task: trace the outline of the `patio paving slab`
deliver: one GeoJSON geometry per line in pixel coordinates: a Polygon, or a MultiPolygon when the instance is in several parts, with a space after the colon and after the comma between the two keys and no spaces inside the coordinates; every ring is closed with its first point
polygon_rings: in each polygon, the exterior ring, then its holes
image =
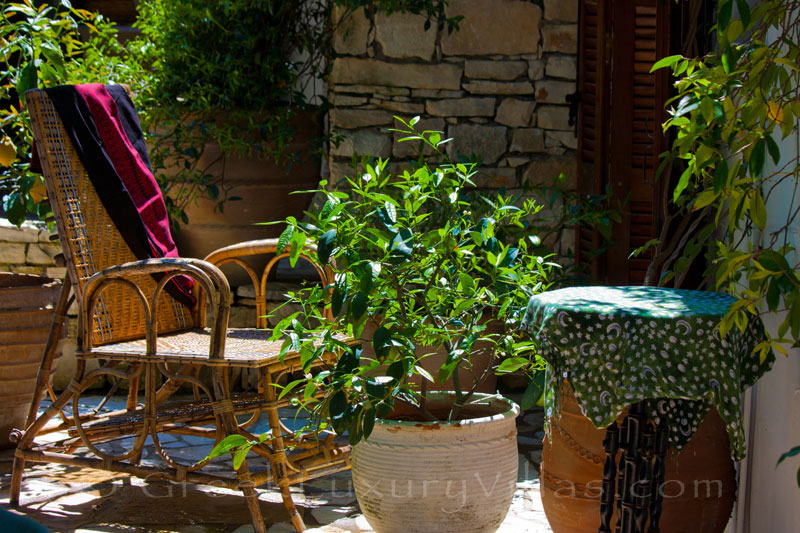
{"type": "MultiPolygon", "coordinates": [[[[228,489],[132,478],[125,475],[53,464],[34,464],[25,469],[20,508],[12,511],[29,516],[57,533],[163,532],[168,533],[248,533],[253,531],[246,504],[240,493],[228,489]]],[[[343,472],[292,487],[293,498],[311,533],[365,533],[373,531],[359,510],[354,494],[350,472],[343,472]]],[[[537,470],[541,459],[542,412],[535,409],[518,418],[519,444],[519,473],[516,492],[509,513],[498,531],[502,533],[551,533],[542,508],[537,470]]],[[[269,533],[293,532],[278,491],[267,488],[257,490],[269,533]]],[[[161,440],[170,453],[192,459],[204,458],[210,449],[208,440],[184,436],[168,436],[161,440]]],[[[0,506],[6,508],[14,450],[1,450],[0,455],[0,506]]],[[[143,462],[159,463],[160,459],[149,437],[143,455],[143,462]]],[[[131,443],[129,439],[120,439],[106,445],[117,453],[131,443]]],[[[230,464],[230,458],[218,458],[206,468],[223,469],[230,464]]],[[[124,399],[113,399],[105,408],[112,410],[124,405],[124,399]]],[[[258,421],[255,432],[262,431],[266,421],[258,421]]],[[[304,421],[298,418],[297,425],[301,427],[304,421]]],[[[87,404],[96,399],[86,397],[87,404]]]]}

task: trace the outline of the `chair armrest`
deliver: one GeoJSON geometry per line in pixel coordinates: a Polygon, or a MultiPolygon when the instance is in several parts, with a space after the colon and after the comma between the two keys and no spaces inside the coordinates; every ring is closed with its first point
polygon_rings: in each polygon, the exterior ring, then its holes
{"type": "MultiPolygon", "coordinates": [[[[290,255],[288,250],[277,253],[278,247],[278,238],[247,241],[224,247],[214,251],[207,255],[205,260],[217,266],[221,266],[227,263],[236,263],[245,270],[252,281],[256,296],[257,328],[267,328],[266,289],[267,279],[271,270],[275,267],[280,259],[290,255]],[[260,277],[249,264],[242,259],[244,257],[267,254],[275,256],[266,265],[260,277]]],[[[316,245],[306,243],[300,256],[314,267],[324,286],[331,285],[333,278],[333,272],[328,265],[319,265],[315,259],[317,249],[316,245]]]]}
{"type": "MultiPolygon", "coordinates": [[[[254,255],[267,254],[276,254],[278,246],[278,239],[274,238],[270,239],[265,239],[246,241],[224,247],[211,252],[204,260],[214,264],[216,264],[227,259],[254,255]]],[[[316,245],[308,244],[303,247],[310,252],[316,252],[316,245]]]]}
{"type": "Polygon", "coordinates": [[[214,265],[204,260],[189,258],[155,258],[116,265],[97,272],[89,278],[85,284],[79,319],[79,331],[83,338],[80,344],[91,350],[91,324],[90,315],[103,288],[109,284],[116,282],[129,286],[141,300],[146,320],[147,354],[155,353],[157,334],[157,315],[158,297],[166,284],[173,276],[186,275],[195,280],[214,308],[214,320],[209,351],[209,358],[222,358],[223,354],[232,298],[228,281],[222,272],[214,265]],[[154,274],[160,273],[165,275],[157,284],[151,299],[147,298],[139,287],[128,278],[133,276],[154,274]]]}

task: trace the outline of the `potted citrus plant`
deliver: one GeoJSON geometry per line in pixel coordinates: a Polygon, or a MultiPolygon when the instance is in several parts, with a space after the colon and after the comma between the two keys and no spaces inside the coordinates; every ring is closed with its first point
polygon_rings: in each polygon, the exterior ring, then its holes
{"type": "MultiPolygon", "coordinates": [[[[287,334],[284,350],[299,350],[306,370],[327,352],[336,354],[336,364],[326,370],[286,384],[281,394],[298,394],[297,401],[314,414],[317,423],[347,436],[354,446],[352,463],[355,489],[362,510],[375,531],[495,531],[506,515],[515,489],[518,462],[515,420],[520,408],[502,396],[476,392],[491,372],[528,362],[532,346],[516,334],[521,309],[533,293],[547,288],[548,261],[529,252],[533,245],[526,236],[509,245],[497,239],[498,232],[521,224],[539,210],[531,199],[516,207],[502,196],[483,198],[492,207],[479,218],[458,193],[472,186],[473,166],[451,162],[440,149],[445,142],[438,131],[415,132],[415,121],[401,121],[406,140],[421,141],[431,147],[434,155],[410,169],[390,175],[388,161],[365,161],[363,173],[316,192],[323,196],[319,208],[309,213],[304,223],[291,219],[280,240],[295,261],[306,244],[315,244],[318,261],[332,268],[336,281],[329,287],[311,286],[289,296],[303,308],[284,319],[275,327],[275,339],[287,334]],[[472,366],[478,352],[490,358],[490,365],[465,383],[458,370],[472,366]],[[424,361],[441,347],[447,355],[433,368],[424,361]],[[366,355],[365,326],[372,321],[378,324],[368,340],[372,354],[366,355]],[[452,380],[454,391],[430,391],[433,385],[452,380]],[[433,215],[445,221],[444,226],[428,224],[433,215]],[[329,310],[335,320],[323,320],[329,310]]],[[[223,441],[218,450],[231,450],[223,441]]]]}

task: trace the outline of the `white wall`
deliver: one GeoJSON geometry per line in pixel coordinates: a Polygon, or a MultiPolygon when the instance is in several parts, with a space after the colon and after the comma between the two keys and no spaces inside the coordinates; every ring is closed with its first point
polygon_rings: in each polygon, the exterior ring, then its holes
{"type": "MultiPolygon", "coordinates": [[[[739,533],[797,533],[800,529],[800,488],[797,484],[797,470],[800,465],[800,457],[789,459],[776,468],[776,462],[783,453],[800,444],[800,349],[792,349],[787,357],[777,354],[776,364],[747,395],[745,405],[746,426],[749,433],[747,459],[740,464],[740,483],[738,500],[730,530],[739,533]]],[[[795,179],[787,179],[768,198],[768,219],[773,229],[782,226],[790,209],[796,209],[800,200],[799,185],[795,179]]],[[[796,158],[800,150],[800,138],[795,134],[779,142],[784,161],[796,158]]],[[[775,336],[783,315],[766,317],[765,325],[775,336]]],[[[796,220],[790,240],[795,249],[800,250],[800,221],[796,220]]],[[[769,172],[781,167],[780,163],[765,170],[769,172]]],[[[796,256],[789,264],[798,264],[800,257],[796,256]]]]}

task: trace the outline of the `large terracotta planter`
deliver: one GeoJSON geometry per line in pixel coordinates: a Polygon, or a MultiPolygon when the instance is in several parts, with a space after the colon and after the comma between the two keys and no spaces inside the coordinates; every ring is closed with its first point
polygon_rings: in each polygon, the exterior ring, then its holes
{"type": "MultiPolygon", "coordinates": [[[[464,390],[470,390],[473,383],[484,375],[493,359],[489,353],[490,343],[486,341],[480,341],[475,344],[474,349],[470,356],[471,367],[462,364],[459,369],[459,382],[464,390]]],[[[446,362],[447,356],[445,348],[441,347],[436,349],[423,347],[418,347],[416,351],[417,357],[422,357],[420,365],[435,379],[439,368],[446,362]]],[[[374,321],[370,320],[366,323],[361,336],[363,349],[362,357],[374,359],[375,355],[372,345],[372,341],[375,330],[380,326],[374,321]]],[[[492,370],[477,388],[477,392],[490,394],[494,394],[497,390],[498,375],[492,370]]],[[[455,386],[452,378],[441,384],[428,381],[426,385],[429,391],[453,391],[455,386]]],[[[495,321],[489,325],[489,332],[499,333],[501,329],[499,324],[495,321]]],[[[410,381],[418,387],[422,386],[422,376],[414,375],[410,381]]]]}
{"type": "Polygon", "coordinates": [[[54,307],[58,299],[62,282],[50,278],[23,274],[0,273],[0,447],[10,446],[8,436],[11,429],[24,427],[29,406],[33,396],[37,375],[54,315],[54,307]]]}
{"type": "MultiPolygon", "coordinates": [[[[212,251],[241,241],[278,237],[285,227],[281,225],[256,225],[257,223],[284,220],[290,215],[300,220],[312,201],[312,194],[291,194],[297,191],[316,189],[320,180],[320,159],[309,156],[288,168],[258,154],[247,157],[221,157],[219,145],[207,145],[199,162],[200,168],[209,167],[209,173],[220,178],[226,187],[232,187],[228,196],[242,198],[225,203],[223,212],[215,211],[215,202],[205,198],[200,198],[185,209],[190,224],[182,226],[174,236],[181,256],[202,258],[212,251]]],[[[293,140],[286,149],[288,154],[308,154],[322,133],[322,118],[309,113],[299,113],[291,122],[295,131],[293,140]]],[[[235,277],[230,282],[236,286],[249,282],[240,268],[230,268],[229,272],[235,277]]],[[[264,261],[255,265],[263,267],[264,261]]]]}
{"type": "MultiPolygon", "coordinates": [[[[736,495],[736,479],[726,428],[716,411],[712,407],[697,433],[677,457],[670,452],[667,459],[663,509],[660,525],[663,533],[722,533],[729,519],[736,495]]],[[[595,533],[600,525],[600,496],[604,454],[602,444],[606,431],[597,429],[582,415],[573,395],[570,393],[564,398],[560,423],[552,426],[552,438],[544,443],[541,468],[541,490],[544,510],[554,533],[595,533]]],[[[614,515],[612,526],[617,522],[614,515]]]]}
{"type": "MultiPolygon", "coordinates": [[[[515,418],[520,408],[507,399],[482,394],[480,405],[476,405],[473,414],[478,418],[449,422],[422,422],[391,420],[378,420],[369,439],[355,445],[352,454],[352,472],[355,491],[361,509],[369,523],[377,533],[449,533],[486,533],[496,531],[508,512],[516,485],[518,465],[515,418]]],[[[429,409],[451,405],[453,394],[444,392],[429,395],[429,409]]]]}

